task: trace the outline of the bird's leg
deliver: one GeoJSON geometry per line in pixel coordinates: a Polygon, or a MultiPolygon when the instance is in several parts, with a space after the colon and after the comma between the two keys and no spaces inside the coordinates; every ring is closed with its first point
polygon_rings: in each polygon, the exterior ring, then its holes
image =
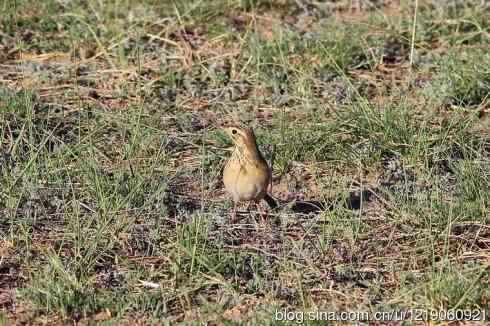
{"type": "Polygon", "coordinates": [[[236,202],[234,202],[234,206],[232,211],[231,218],[230,222],[233,223],[235,223],[237,219],[237,209],[238,203],[236,202]]]}
{"type": "Polygon", "coordinates": [[[265,224],[266,220],[268,216],[268,212],[267,210],[265,211],[263,210],[259,203],[259,201],[254,201],[255,205],[257,208],[259,215],[260,215],[262,224],[265,224]]]}
{"type": "Polygon", "coordinates": [[[251,218],[253,217],[252,214],[252,210],[251,210],[253,203],[251,200],[249,203],[248,201],[247,207],[248,208],[246,208],[249,214],[250,219],[251,218]]]}

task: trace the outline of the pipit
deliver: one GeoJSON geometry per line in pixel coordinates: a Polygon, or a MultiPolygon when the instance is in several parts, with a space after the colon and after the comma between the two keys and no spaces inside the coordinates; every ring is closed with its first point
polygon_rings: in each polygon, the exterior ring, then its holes
{"type": "Polygon", "coordinates": [[[252,128],[234,127],[225,128],[225,131],[231,138],[235,146],[233,152],[224,169],[223,176],[223,181],[227,192],[231,195],[234,202],[234,206],[232,214],[232,221],[236,220],[236,213],[238,202],[248,201],[253,202],[256,206],[260,200],[264,199],[271,208],[277,207],[275,200],[267,193],[268,187],[271,182],[271,170],[258,148],[252,128]]]}

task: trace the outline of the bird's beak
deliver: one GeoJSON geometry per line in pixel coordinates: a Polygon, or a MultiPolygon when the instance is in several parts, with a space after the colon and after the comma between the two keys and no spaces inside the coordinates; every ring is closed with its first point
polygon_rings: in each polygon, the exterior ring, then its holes
{"type": "Polygon", "coordinates": [[[222,130],[230,137],[231,137],[231,128],[229,127],[224,127],[222,130]]]}

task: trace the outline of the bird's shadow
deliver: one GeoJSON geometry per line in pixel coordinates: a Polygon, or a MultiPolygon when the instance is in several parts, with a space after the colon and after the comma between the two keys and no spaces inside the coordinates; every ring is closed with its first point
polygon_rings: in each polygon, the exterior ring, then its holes
{"type": "Polygon", "coordinates": [[[318,214],[323,211],[331,210],[335,208],[340,206],[350,210],[358,210],[362,207],[363,203],[371,201],[374,191],[371,189],[367,190],[364,190],[360,192],[350,192],[347,198],[335,198],[324,202],[318,201],[296,201],[291,205],[291,209],[294,213],[298,213],[307,215],[312,214],[318,214]]]}

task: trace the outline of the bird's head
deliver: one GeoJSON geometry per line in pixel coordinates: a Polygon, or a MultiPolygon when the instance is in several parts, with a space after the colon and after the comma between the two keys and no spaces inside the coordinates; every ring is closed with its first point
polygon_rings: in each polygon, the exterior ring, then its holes
{"type": "Polygon", "coordinates": [[[231,126],[224,129],[225,131],[232,140],[235,145],[235,146],[244,147],[256,146],[255,137],[252,129],[251,128],[235,126],[231,126]]]}

